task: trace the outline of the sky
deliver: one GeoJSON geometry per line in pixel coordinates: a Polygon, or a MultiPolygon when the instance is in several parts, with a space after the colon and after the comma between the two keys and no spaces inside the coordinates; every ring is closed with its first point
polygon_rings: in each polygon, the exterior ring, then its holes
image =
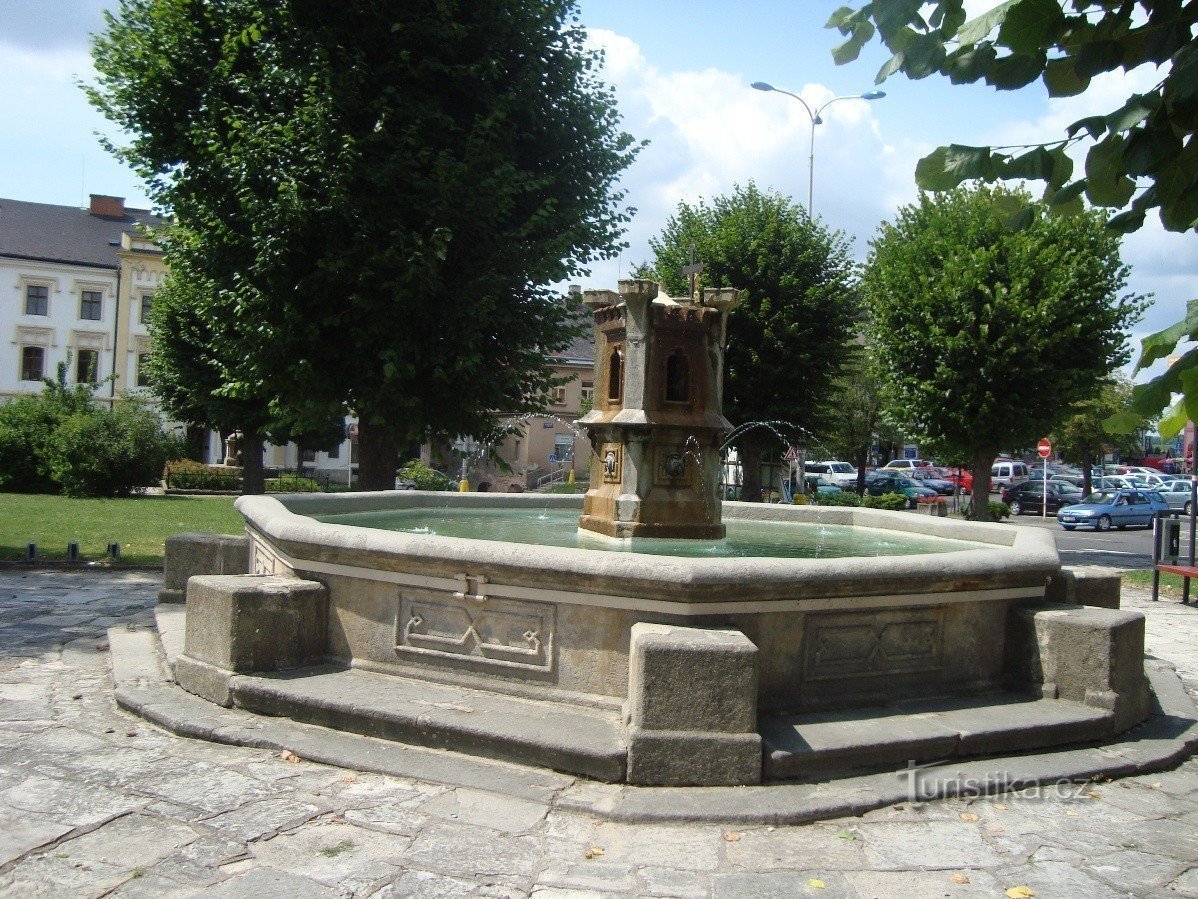
{"type": "MultiPolygon", "coordinates": [[[[583,287],[610,288],[635,265],[650,258],[649,239],[659,233],[678,205],[712,198],[750,181],[806,204],[811,123],[800,102],[784,95],[753,90],[750,83],[760,80],[801,95],[813,105],[880,87],[888,95],[879,100],[840,99],[825,110],[815,136],[813,210],[824,223],[849,237],[854,257],[863,260],[878,226],[917,196],[913,173],[918,158],[947,142],[1000,145],[1056,139],[1070,121],[1116,108],[1128,92],[1149,87],[1161,76],[1149,67],[1118,77],[1099,78],[1082,97],[1050,100],[1039,83],[1011,93],[980,86],[957,86],[938,76],[913,82],[898,74],[875,86],[874,76],[889,54],[875,41],[855,63],[836,67],[830,52],[843,38],[823,24],[843,0],[716,0],[698,5],[691,0],[579,0],[580,23],[587,28],[590,42],[605,53],[604,77],[615,87],[625,130],[650,143],[622,179],[628,205],[637,210],[626,236],[629,247],[616,259],[595,264],[583,287]]],[[[0,197],[81,206],[90,192],[125,196],[131,205],[148,204],[138,178],[100,148],[97,131],[119,141],[120,135],[89,106],[77,82],[93,79],[87,37],[103,27],[102,10],[115,8],[117,0],[0,0],[0,197]]],[[[1198,284],[1198,238],[1168,233],[1151,216],[1147,226],[1125,240],[1123,256],[1132,269],[1129,290],[1154,296],[1153,305],[1131,334],[1133,342],[1180,319],[1198,284]]],[[[966,5],[973,14],[994,4],[973,0],[966,5]]]]}

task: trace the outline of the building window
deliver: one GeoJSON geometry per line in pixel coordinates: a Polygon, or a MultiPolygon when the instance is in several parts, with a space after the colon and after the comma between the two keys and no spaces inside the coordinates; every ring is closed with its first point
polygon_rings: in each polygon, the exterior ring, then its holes
{"type": "Polygon", "coordinates": [[[335,444],[326,453],[328,459],[332,460],[335,459],[339,459],[341,446],[339,444],[335,444]]]}
{"type": "Polygon", "coordinates": [[[149,320],[152,307],[153,297],[152,293],[142,294],[141,301],[139,322],[142,324],[147,324],[149,320]]]}
{"type": "Polygon", "coordinates": [[[138,353],[137,358],[136,383],[137,387],[145,387],[149,386],[149,381],[148,364],[150,357],[150,353],[138,353]]]}
{"type": "Polygon", "coordinates": [[[551,398],[552,404],[560,406],[566,404],[566,388],[562,385],[561,387],[552,388],[551,398]]]}
{"type": "Polygon", "coordinates": [[[315,463],[317,460],[317,451],[313,449],[303,449],[301,453],[301,461],[305,463],[315,463]]]}
{"type": "Polygon", "coordinates": [[[80,320],[100,321],[102,313],[102,295],[100,291],[88,290],[81,291],[80,308],[80,320]]]}
{"type": "Polygon", "coordinates": [[[96,384],[98,380],[99,352],[95,350],[83,349],[77,351],[76,376],[76,382],[83,384],[96,384]]]}
{"type": "Polygon", "coordinates": [[[25,315],[48,316],[48,304],[49,288],[45,285],[31,285],[26,286],[25,315]]]}
{"type": "Polygon", "coordinates": [[[45,351],[43,347],[27,346],[22,348],[21,369],[21,381],[39,381],[44,377],[45,361],[45,351]]]}
{"type": "Polygon", "coordinates": [[[584,404],[589,402],[593,402],[594,394],[594,389],[593,382],[587,382],[583,381],[580,390],[581,396],[581,400],[584,404]]]}

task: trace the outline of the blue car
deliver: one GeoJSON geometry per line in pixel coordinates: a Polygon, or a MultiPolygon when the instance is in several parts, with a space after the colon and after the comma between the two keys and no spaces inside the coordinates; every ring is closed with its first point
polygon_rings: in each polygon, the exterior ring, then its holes
{"type": "Polygon", "coordinates": [[[1156,512],[1166,510],[1169,504],[1155,491],[1134,489],[1101,489],[1083,497],[1079,503],[1062,507],[1057,514],[1057,520],[1065,530],[1072,530],[1080,526],[1092,527],[1097,531],[1107,531],[1113,526],[1120,529],[1132,525],[1151,526],[1156,512]]]}

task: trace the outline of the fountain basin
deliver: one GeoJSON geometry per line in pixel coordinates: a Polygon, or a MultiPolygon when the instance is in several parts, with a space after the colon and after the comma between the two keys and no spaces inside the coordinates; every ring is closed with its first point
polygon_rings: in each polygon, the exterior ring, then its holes
{"type": "Polygon", "coordinates": [[[850,708],[924,697],[981,693],[1001,686],[1006,678],[1005,637],[1010,608],[1043,600],[1047,579],[1061,567],[1049,532],[875,510],[724,503],[723,520],[813,523],[879,530],[893,534],[952,541],[962,549],[898,556],[821,558],[702,558],[557,547],[390,531],[316,520],[320,517],[410,509],[522,510],[533,518],[547,510],[578,514],[580,496],[403,493],[245,497],[237,501],[252,542],[252,573],[292,575],[324,583],[329,596],[324,660],[358,669],[600,709],[622,710],[628,696],[632,629],[638,622],[740,631],[758,648],[757,713],[764,715],[850,708]]]}

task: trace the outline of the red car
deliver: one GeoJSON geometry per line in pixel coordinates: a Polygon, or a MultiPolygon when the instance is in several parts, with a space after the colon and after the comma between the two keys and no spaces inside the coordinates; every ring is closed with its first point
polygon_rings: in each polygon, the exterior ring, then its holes
{"type": "Polygon", "coordinates": [[[939,474],[943,479],[951,481],[958,486],[963,493],[972,493],[973,478],[972,474],[968,469],[962,468],[949,468],[946,467],[938,469],[939,474]]]}

